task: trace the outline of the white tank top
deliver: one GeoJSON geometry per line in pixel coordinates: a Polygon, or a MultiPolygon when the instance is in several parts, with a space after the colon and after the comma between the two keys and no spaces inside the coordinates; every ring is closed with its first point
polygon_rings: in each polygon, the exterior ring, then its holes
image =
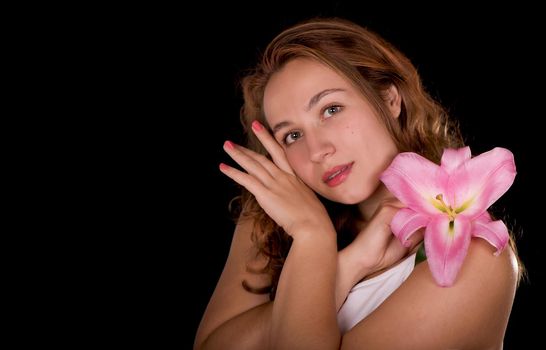
{"type": "Polygon", "coordinates": [[[416,254],[413,254],[394,267],[374,277],[356,284],[349,293],[337,316],[338,324],[342,334],[344,334],[372,312],[392,293],[402,284],[412,271],[415,265],[416,254]]]}

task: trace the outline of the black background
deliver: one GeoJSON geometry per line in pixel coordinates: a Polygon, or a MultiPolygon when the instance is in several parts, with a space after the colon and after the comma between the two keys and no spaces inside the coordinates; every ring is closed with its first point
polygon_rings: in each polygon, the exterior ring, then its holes
{"type": "MultiPolygon", "coordinates": [[[[520,255],[528,270],[529,280],[518,289],[505,340],[505,349],[516,348],[525,341],[538,342],[538,323],[530,320],[541,302],[539,288],[544,276],[538,254],[543,234],[538,225],[541,196],[536,168],[543,138],[540,126],[544,117],[544,56],[540,53],[544,40],[540,35],[544,20],[536,9],[521,3],[517,6],[497,6],[479,10],[472,7],[399,7],[394,4],[372,6],[364,2],[335,1],[326,3],[310,2],[296,6],[292,3],[268,2],[250,6],[195,4],[186,9],[170,8],[141,9],[124,13],[126,21],[120,27],[112,44],[117,51],[129,46],[131,53],[118,63],[129,93],[122,94],[135,118],[130,116],[123,134],[129,150],[124,153],[132,167],[126,183],[132,184],[125,190],[134,212],[129,215],[130,226],[140,233],[131,239],[137,244],[129,256],[136,258],[138,271],[131,279],[139,291],[127,295],[132,301],[136,294],[140,302],[129,313],[145,329],[149,325],[158,331],[157,339],[170,339],[190,349],[199,322],[227,257],[233,226],[227,207],[230,199],[237,194],[237,187],[217,169],[220,162],[231,162],[221,149],[225,140],[242,141],[238,115],[242,100],[236,84],[241,71],[254,63],[260,50],[284,27],[313,16],[338,16],[350,19],[377,32],[403,51],[417,67],[428,91],[443,103],[460,122],[464,134],[475,155],[497,146],[508,148],[514,153],[518,172],[515,183],[496,205],[516,234],[520,255]]],[[[137,340],[143,334],[132,334],[137,340]]]]}

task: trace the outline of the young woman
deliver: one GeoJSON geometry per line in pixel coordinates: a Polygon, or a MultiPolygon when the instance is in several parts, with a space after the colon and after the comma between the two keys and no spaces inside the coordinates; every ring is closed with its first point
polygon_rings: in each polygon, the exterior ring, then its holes
{"type": "Polygon", "coordinates": [[[416,260],[416,254],[423,237],[422,230],[411,237],[409,247],[403,247],[390,230],[391,219],[403,205],[382,184],[379,177],[399,152],[412,151],[438,163],[444,149],[464,146],[459,131],[450,121],[443,108],[425,92],[416,69],[404,55],[377,35],[349,21],[338,19],[313,19],[286,29],[268,45],[259,64],[242,82],[244,97],[242,120],[249,137],[247,148],[226,140],[224,150],[239,166],[220,164],[220,170],[246,189],[241,197],[241,212],[225,267],[199,326],[194,345],[195,349],[495,349],[501,349],[519,277],[519,264],[512,244],[496,257],[494,247],[483,239],[473,238],[463,265],[452,287],[441,287],[433,279],[427,261],[416,260]]]}

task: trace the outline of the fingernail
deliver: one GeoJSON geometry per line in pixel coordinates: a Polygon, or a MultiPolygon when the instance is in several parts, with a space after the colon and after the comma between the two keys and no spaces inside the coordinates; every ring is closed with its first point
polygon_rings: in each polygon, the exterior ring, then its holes
{"type": "Polygon", "coordinates": [[[219,165],[219,169],[222,171],[224,171],[230,168],[229,167],[229,166],[224,163],[220,163],[219,165]]]}
{"type": "Polygon", "coordinates": [[[262,124],[256,120],[255,119],[252,123],[252,127],[254,131],[258,132],[263,130],[263,128],[264,128],[262,124]]]}
{"type": "Polygon", "coordinates": [[[234,143],[228,140],[229,141],[225,141],[224,146],[225,148],[229,149],[233,149],[235,148],[234,143]]]}

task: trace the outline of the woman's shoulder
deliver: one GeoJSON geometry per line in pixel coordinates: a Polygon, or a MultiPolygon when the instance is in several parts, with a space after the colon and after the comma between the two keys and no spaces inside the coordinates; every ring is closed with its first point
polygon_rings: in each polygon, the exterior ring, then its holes
{"type": "MultiPolygon", "coordinates": [[[[496,248],[483,239],[474,237],[471,241],[460,271],[454,284],[459,284],[476,282],[475,278],[484,279],[494,279],[499,283],[500,279],[504,280],[509,284],[517,284],[519,273],[519,267],[518,260],[514,251],[509,245],[499,254],[495,254],[496,248]]],[[[432,278],[426,258],[416,260],[422,262],[422,266],[418,263],[414,271],[414,278],[423,279],[427,279],[432,278]]]]}
{"type": "Polygon", "coordinates": [[[398,346],[409,348],[464,348],[471,347],[484,348],[495,347],[502,342],[511,310],[517,284],[518,269],[517,260],[512,249],[508,246],[499,256],[494,255],[495,249],[481,238],[474,238],[471,242],[467,255],[453,285],[447,288],[437,285],[431,274],[426,260],[418,264],[404,283],[379,307],[344,336],[344,341],[350,349],[349,344],[369,344],[369,348],[394,348],[398,346]],[[392,334],[388,336],[379,336],[385,333],[386,328],[392,334]]]}

